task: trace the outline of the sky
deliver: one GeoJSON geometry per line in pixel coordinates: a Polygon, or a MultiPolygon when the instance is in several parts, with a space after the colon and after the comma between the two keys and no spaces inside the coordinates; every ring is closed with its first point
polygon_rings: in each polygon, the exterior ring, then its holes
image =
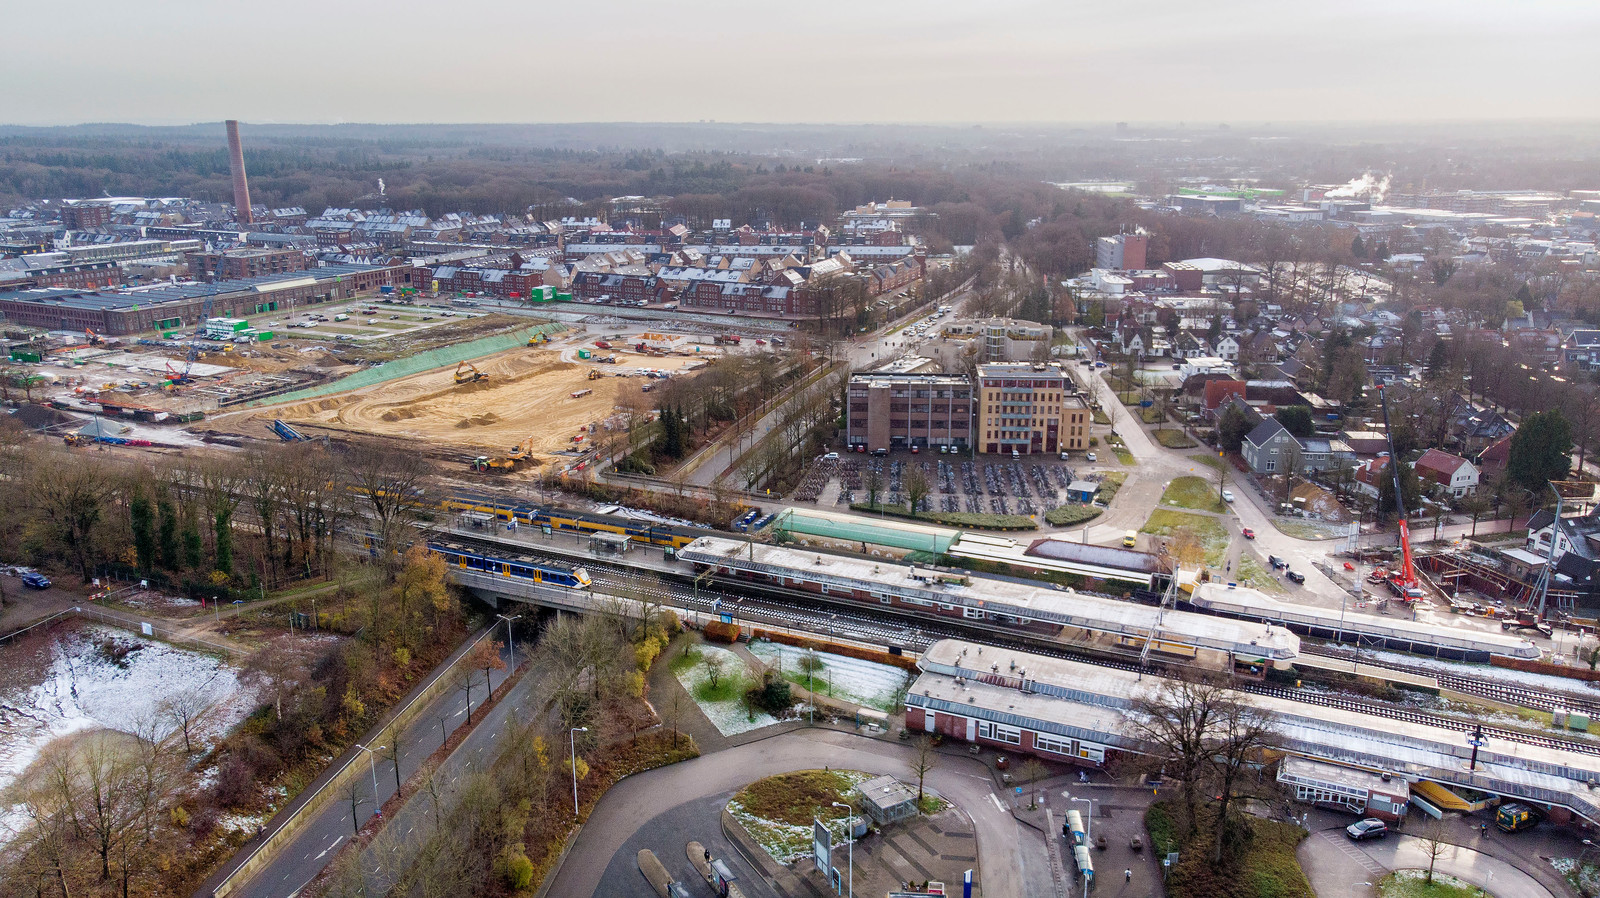
{"type": "Polygon", "coordinates": [[[110,122],[177,124],[235,118],[249,122],[310,123],[715,121],[809,123],[1385,121],[1592,119],[1600,112],[1600,76],[1592,64],[1600,36],[1600,3],[1593,0],[994,0],[863,0],[760,4],[747,0],[522,2],[363,0],[240,2],[77,0],[69,4],[13,3],[0,16],[8,36],[0,62],[0,123],[41,125],[110,122]]]}

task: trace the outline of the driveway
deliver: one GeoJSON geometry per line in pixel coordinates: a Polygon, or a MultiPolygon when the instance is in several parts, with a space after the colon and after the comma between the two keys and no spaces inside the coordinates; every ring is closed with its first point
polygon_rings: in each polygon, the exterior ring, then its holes
{"type": "MultiPolygon", "coordinates": [[[[914,751],[910,745],[821,728],[804,729],[745,744],[622,780],[601,799],[552,884],[550,895],[579,896],[606,894],[601,882],[615,883],[622,874],[608,872],[620,850],[627,855],[615,863],[625,871],[640,832],[649,836],[660,831],[661,818],[683,805],[688,819],[701,817],[719,803],[696,804],[738,789],[755,780],[778,773],[827,766],[910,778],[909,763],[914,751]]],[[[1021,898],[1044,898],[1051,894],[1049,868],[1041,835],[1017,822],[1008,811],[984,765],[962,755],[941,755],[939,766],[928,774],[926,782],[972,817],[977,831],[979,860],[987,895],[1021,898]]],[[[720,832],[696,831],[672,835],[671,844],[649,845],[672,870],[683,853],[682,843],[692,839],[720,841],[720,832]]]]}

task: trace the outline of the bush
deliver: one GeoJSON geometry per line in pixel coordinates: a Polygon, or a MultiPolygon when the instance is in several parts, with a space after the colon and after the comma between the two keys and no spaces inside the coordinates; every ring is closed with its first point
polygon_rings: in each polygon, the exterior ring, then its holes
{"type": "Polygon", "coordinates": [[[508,886],[514,890],[520,891],[528,888],[532,885],[534,876],[534,867],[531,861],[518,845],[517,850],[506,858],[502,866],[502,874],[508,886]]]}
{"type": "Polygon", "coordinates": [[[1102,514],[1102,510],[1089,505],[1070,505],[1052,509],[1046,513],[1045,517],[1047,522],[1055,526],[1069,526],[1092,520],[1102,514]]]}
{"type": "Polygon", "coordinates": [[[794,704],[790,684],[786,681],[769,673],[764,676],[763,683],[757,686],[752,686],[746,693],[746,701],[753,707],[774,717],[780,717],[794,704]]]}
{"type": "Polygon", "coordinates": [[[707,641],[726,643],[730,644],[738,640],[740,629],[736,624],[711,621],[704,626],[704,635],[707,641]]]}

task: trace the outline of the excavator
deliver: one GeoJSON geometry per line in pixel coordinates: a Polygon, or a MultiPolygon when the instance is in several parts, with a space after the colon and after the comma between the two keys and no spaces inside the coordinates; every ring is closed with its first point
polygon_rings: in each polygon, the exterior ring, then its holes
{"type": "Polygon", "coordinates": [[[549,343],[549,336],[543,332],[535,332],[528,340],[526,345],[530,347],[549,343]]]}
{"type": "Polygon", "coordinates": [[[454,380],[457,385],[466,384],[489,379],[489,375],[482,372],[469,362],[461,361],[454,373],[454,380]]]}

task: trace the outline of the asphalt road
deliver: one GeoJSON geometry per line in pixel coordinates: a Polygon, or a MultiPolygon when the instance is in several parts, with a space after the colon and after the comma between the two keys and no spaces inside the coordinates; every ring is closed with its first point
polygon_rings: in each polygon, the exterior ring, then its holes
{"type": "MultiPolygon", "coordinates": [[[[683,854],[683,844],[691,839],[720,840],[720,830],[707,832],[708,824],[698,822],[725,796],[755,780],[778,773],[827,766],[914,779],[909,770],[912,746],[832,730],[804,729],[745,744],[623,780],[601,799],[553,882],[549,894],[564,896],[647,896],[630,885],[626,872],[638,847],[651,847],[672,871],[683,854]],[[694,825],[692,832],[666,829],[673,822],[694,825]],[[622,885],[626,891],[609,891],[612,885],[622,885]]],[[[1042,835],[1012,819],[983,764],[965,756],[940,755],[940,765],[929,773],[926,782],[972,817],[977,831],[980,870],[987,895],[1011,898],[1046,898],[1050,893],[1050,875],[1042,835]]],[[[633,878],[644,884],[635,869],[633,878]]]]}
{"type": "MultiPolygon", "coordinates": [[[[273,859],[231,893],[242,898],[282,898],[295,894],[317,875],[355,831],[348,794],[341,788],[303,825],[293,838],[277,851],[273,859]]],[[[411,775],[442,743],[440,718],[444,718],[444,730],[452,731],[466,720],[466,694],[460,689],[450,689],[435,697],[402,733],[400,768],[402,781],[411,775]]],[[[360,825],[365,825],[380,805],[395,793],[394,766],[380,754],[356,780],[362,787],[356,816],[360,825]],[[377,803],[373,801],[373,777],[375,773],[377,803]]],[[[474,711],[487,696],[483,686],[483,671],[477,669],[471,698],[474,711]]],[[[508,668],[491,673],[496,688],[512,673],[509,649],[501,649],[508,668]]],[[[474,751],[457,749],[451,760],[474,751]]],[[[496,710],[504,709],[509,703],[503,702],[496,710]]]]}
{"type": "MultiPolygon", "coordinates": [[[[656,898],[656,893],[638,870],[637,851],[651,849],[673,877],[688,887],[692,894],[705,894],[697,872],[687,859],[686,844],[690,841],[699,841],[717,858],[723,860],[739,878],[738,885],[748,898],[777,898],[776,894],[723,835],[720,822],[722,808],[738,789],[728,789],[719,793],[685,802],[646,821],[625,841],[606,866],[594,895],[609,898],[656,898]]],[[[551,895],[561,894],[552,890],[551,895]]]]}

